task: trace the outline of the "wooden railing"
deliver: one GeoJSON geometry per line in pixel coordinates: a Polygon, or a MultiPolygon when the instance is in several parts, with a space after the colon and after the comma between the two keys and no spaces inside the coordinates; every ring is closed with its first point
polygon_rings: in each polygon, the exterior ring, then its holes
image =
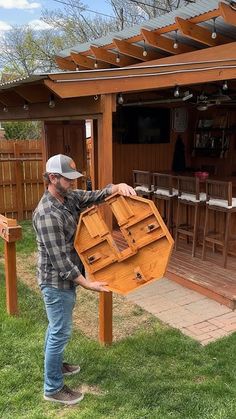
{"type": "Polygon", "coordinates": [[[7,217],[17,218],[19,220],[30,219],[33,211],[44,191],[42,176],[43,170],[42,155],[41,140],[22,140],[20,141],[0,140],[0,213],[4,214],[7,217]]]}

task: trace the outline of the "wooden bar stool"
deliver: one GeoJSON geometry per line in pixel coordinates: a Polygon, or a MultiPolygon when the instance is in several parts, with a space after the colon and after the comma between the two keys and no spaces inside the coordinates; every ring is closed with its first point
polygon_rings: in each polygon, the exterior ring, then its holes
{"type": "Polygon", "coordinates": [[[173,186],[173,176],[169,174],[158,173],[156,172],[152,174],[153,194],[152,199],[158,208],[159,201],[163,201],[163,212],[162,216],[169,230],[173,233],[173,201],[177,198],[178,192],[173,186]]]}
{"type": "Polygon", "coordinates": [[[199,212],[199,206],[205,205],[206,199],[206,194],[200,191],[200,187],[199,178],[195,177],[178,176],[178,202],[176,222],[175,243],[175,250],[177,250],[179,237],[181,235],[187,236],[187,242],[189,242],[189,238],[192,238],[192,257],[196,256],[195,255],[199,230],[198,226],[199,212]]]}
{"type": "Polygon", "coordinates": [[[144,197],[150,199],[152,195],[153,191],[151,183],[152,178],[151,173],[150,171],[133,170],[133,186],[138,196],[144,197]]]}
{"type": "Polygon", "coordinates": [[[215,180],[206,180],[206,192],[207,198],[204,230],[202,256],[202,259],[205,260],[207,243],[213,244],[213,246],[218,245],[222,247],[223,251],[223,265],[225,269],[227,265],[228,248],[231,241],[236,241],[236,236],[230,235],[230,229],[231,215],[236,212],[236,198],[232,198],[232,182],[219,181],[215,180]],[[210,214],[214,214],[213,223],[210,219],[210,214]],[[221,223],[217,216],[219,217],[221,213],[223,219],[221,223]],[[210,224],[214,224],[213,229],[210,224]]]}

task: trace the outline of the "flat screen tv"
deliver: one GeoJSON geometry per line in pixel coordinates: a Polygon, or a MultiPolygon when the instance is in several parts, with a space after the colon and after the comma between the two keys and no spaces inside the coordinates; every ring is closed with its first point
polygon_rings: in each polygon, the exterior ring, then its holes
{"type": "Polygon", "coordinates": [[[151,144],[166,143],[170,142],[170,126],[171,124],[170,119],[171,117],[169,108],[159,108],[135,107],[124,107],[118,110],[117,128],[118,140],[125,144],[151,144]]]}

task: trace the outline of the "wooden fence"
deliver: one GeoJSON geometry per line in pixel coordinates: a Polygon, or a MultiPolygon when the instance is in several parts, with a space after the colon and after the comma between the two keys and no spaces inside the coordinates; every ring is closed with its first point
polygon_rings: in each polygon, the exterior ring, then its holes
{"type": "Polygon", "coordinates": [[[19,220],[30,219],[33,211],[43,193],[44,189],[42,177],[43,169],[41,140],[20,140],[16,141],[6,140],[0,140],[0,213],[6,216],[6,217],[15,218],[19,220]]]}

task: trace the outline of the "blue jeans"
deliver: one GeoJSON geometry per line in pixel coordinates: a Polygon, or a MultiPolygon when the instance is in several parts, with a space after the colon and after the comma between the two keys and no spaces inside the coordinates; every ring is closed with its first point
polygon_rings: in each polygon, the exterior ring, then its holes
{"type": "Polygon", "coordinates": [[[52,395],[60,391],[63,386],[63,376],[62,371],[63,355],[64,349],[72,333],[72,314],[76,298],[76,293],[75,289],[69,290],[58,289],[50,287],[44,287],[42,290],[48,321],[49,322],[45,338],[45,349],[44,372],[44,391],[45,395],[52,395]]]}

